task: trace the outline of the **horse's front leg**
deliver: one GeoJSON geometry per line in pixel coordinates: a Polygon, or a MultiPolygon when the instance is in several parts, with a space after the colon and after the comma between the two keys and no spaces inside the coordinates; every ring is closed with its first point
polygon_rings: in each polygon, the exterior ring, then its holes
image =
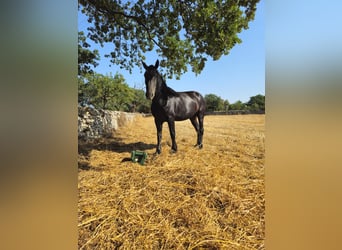
{"type": "Polygon", "coordinates": [[[156,153],[159,154],[161,153],[161,148],[162,132],[162,122],[155,120],[155,124],[157,129],[157,144],[156,153]]]}
{"type": "Polygon", "coordinates": [[[172,142],[172,146],[171,149],[174,154],[177,150],[177,146],[175,138],[175,124],[174,120],[169,120],[168,123],[170,134],[172,142]]]}

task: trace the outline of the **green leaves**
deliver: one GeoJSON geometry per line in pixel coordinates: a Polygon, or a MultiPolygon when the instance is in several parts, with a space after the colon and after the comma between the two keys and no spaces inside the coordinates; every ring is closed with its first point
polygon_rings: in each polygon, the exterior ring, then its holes
{"type": "Polygon", "coordinates": [[[99,52],[96,50],[91,51],[88,49],[90,46],[86,41],[86,37],[85,37],[83,32],[79,32],[78,35],[78,74],[79,76],[84,75],[88,73],[92,73],[91,66],[89,65],[93,65],[95,68],[98,64],[98,60],[100,59],[99,52]]]}
{"type": "MultiPolygon", "coordinates": [[[[209,111],[224,111],[225,109],[225,101],[220,97],[214,94],[206,94],[204,98],[206,102],[206,110],[209,111]]],[[[227,101],[226,101],[227,103],[229,102],[227,101]]]]}
{"type": "Polygon", "coordinates": [[[147,1],[142,0],[123,2],[119,0],[79,0],[80,10],[87,15],[92,26],[88,29],[89,33],[88,37],[94,41],[101,44],[105,42],[113,43],[115,50],[109,55],[112,63],[117,64],[130,71],[137,66],[141,67],[140,62],[145,53],[155,48],[161,60],[161,65],[166,68],[166,75],[170,78],[174,76],[179,77],[188,70],[188,64],[197,75],[203,70],[208,57],[218,60],[223,55],[227,55],[236,44],[241,42],[237,35],[243,30],[248,28],[248,23],[253,20],[258,0],[206,1],[208,0],[192,1],[175,0],[147,1]]]}
{"type": "Polygon", "coordinates": [[[254,111],[256,110],[260,110],[265,111],[265,97],[266,96],[258,94],[260,95],[252,96],[250,99],[247,103],[246,105],[248,106],[250,110],[254,111]]]}
{"type": "Polygon", "coordinates": [[[110,76],[106,76],[99,74],[94,74],[85,75],[85,77],[79,78],[79,103],[93,104],[95,108],[126,111],[131,111],[133,103],[135,99],[135,94],[134,90],[127,85],[123,76],[117,73],[114,77],[110,76]]]}

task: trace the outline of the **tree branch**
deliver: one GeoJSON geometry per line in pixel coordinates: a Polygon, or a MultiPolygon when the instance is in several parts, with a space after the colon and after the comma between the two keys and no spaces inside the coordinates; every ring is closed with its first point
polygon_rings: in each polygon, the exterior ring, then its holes
{"type": "Polygon", "coordinates": [[[119,11],[104,9],[99,9],[97,10],[103,14],[106,14],[108,18],[108,15],[119,15],[123,16],[127,18],[133,19],[135,21],[144,28],[148,35],[149,39],[153,41],[160,49],[164,49],[164,47],[155,40],[152,36],[149,29],[148,28],[141,20],[139,17],[131,15],[129,15],[123,12],[119,11]]]}

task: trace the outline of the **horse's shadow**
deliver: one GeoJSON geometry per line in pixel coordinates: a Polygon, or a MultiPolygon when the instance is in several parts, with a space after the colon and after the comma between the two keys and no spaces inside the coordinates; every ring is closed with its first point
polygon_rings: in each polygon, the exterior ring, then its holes
{"type": "MultiPolygon", "coordinates": [[[[142,151],[151,149],[155,148],[155,144],[147,144],[143,142],[126,143],[121,140],[117,138],[114,139],[106,141],[97,141],[89,142],[79,141],[78,144],[78,155],[82,157],[84,159],[89,159],[89,155],[92,150],[106,151],[110,151],[120,153],[125,153],[125,152],[129,153],[133,151],[134,150],[138,150],[142,151]]],[[[78,168],[84,170],[88,170],[91,168],[90,167],[87,163],[87,161],[80,161],[79,159],[78,164],[78,168]]],[[[122,162],[131,160],[129,159],[131,158],[123,158],[122,162]]]]}

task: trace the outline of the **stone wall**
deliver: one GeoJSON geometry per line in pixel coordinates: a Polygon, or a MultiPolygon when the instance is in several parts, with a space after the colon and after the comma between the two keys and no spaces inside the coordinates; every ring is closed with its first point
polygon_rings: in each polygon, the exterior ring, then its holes
{"type": "Polygon", "coordinates": [[[104,110],[100,109],[98,110],[90,106],[78,106],[78,138],[87,140],[88,139],[93,139],[102,137],[111,136],[119,127],[123,126],[128,123],[132,122],[135,118],[142,115],[138,113],[130,113],[118,111],[114,111],[104,110]]]}

